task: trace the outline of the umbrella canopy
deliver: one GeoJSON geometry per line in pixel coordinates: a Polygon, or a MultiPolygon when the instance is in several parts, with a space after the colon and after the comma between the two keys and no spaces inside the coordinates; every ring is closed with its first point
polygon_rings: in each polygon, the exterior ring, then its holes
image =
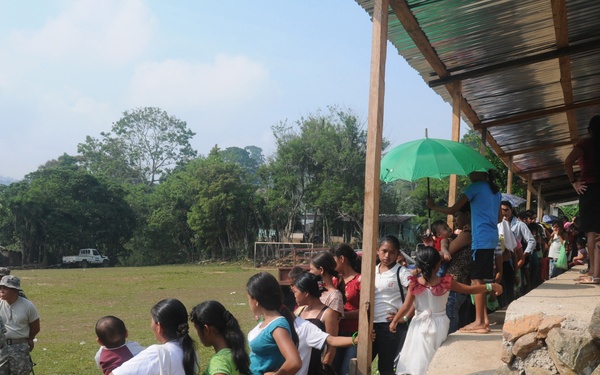
{"type": "Polygon", "coordinates": [[[421,178],[430,177],[439,179],[453,174],[460,175],[467,175],[473,172],[486,172],[491,169],[495,169],[494,165],[475,150],[464,144],[448,140],[426,138],[420,140],[412,141],[398,146],[389,151],[382,159],[380,177],[385,182],[391,182],[399,179],[409,181],[414,181],[421,178]]]}
{"type": "Polygon", "coordinates": [[[542,221],[545,223],[552,224],[560,219],[557,216],[553,215],[549,215],[545,214],[547,215],[543,215],[542,221]]]}
{"type": "Polygon", "coordinates": [[[511,203],[512,207],[517,207],[522,204],[526,202],[527,202],[527,200],[518,196],[512,194],[502,193],[502,201],[507,201],[511,203]]]}

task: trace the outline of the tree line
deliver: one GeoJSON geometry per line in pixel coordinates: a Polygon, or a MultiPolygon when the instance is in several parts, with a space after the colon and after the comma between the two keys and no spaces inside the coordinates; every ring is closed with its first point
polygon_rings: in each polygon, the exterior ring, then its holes
{"type": "MultiPolygon", "coordinates": [[[[125,112],[108,133],[101,133],[99,137],[88,136],[78,146],[76,155],[65,154],[47,162],[22,180],[0,188],[0,243],[5,249],[23,252],[23,263],[47,265],[60,263],[62,256],[76,254],[79,248],[94,247],[110,257],[112,263],[130,266],[194,262],[203,260],[247,258],[260,233],[268,233],[268,240],[287,241],[293,232],[306,232],[301,220],[311,214],[315,224],[305,235],[305,240],[330,243],[331,235],[345,233],[345,240],[362,237],[362,225],[366,144],[366,131],[358,116],[350,110],[332,106],[292,122],[284,121],[272,127],[277,149],[266,158],[261,148],[255,146],[220,148],[216,145],[207,155],[199,155],[189,144],[194,135],[185,122],[158,108],[144,107],[125,112]]],[[[426,220],[424,184],[400,182],[382,185],[380,213],[415,213],[419,222],[426,220]]],[[[433,196],[443,196],[448,182],[441,181],[432,183],[433,196]]],[[[476,143],[474,132],[470,139],[476,143]]]]}

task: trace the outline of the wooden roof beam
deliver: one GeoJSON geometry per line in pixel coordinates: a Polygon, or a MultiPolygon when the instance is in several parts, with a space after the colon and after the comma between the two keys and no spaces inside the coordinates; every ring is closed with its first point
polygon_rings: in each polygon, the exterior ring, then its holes
{"type": "MultiPolygon", "coordinates": [[[[390,0],[390,7],[394,14],[413,41],[415,45],[432,68],[435,73],[438,77],[446,77],[450,76],[446,66],[441,60],[432,46],[429,40],[421,28],[405,0],[390,0]]],[[[461,92],[460,105],[461,111],[469,120],[473,125],[481,123],[477,115],[470,105],[464,98],[461,92]]],[[[455,87],[451,84],[446,84],[446,89],[451,95],[455,87]]]]}
{"type": "Polygon", "coordinates": [[[518,123],[551,115],[565,112],[569,110],[573,110],[595,106],[600,106],[600,98],[591,100],[574,103],[570,105],[564,105],[536,111],[526,112],[496,120],[485,121],[473,126],[475,130],[480,130],[485,127],[487,128],[504,125],[514,125],[518,123]]]}
{"type": "MultiPolygon", "coordinates": [[[[445,65],[439,57],[421,28],[418,22],[405,0],[390,0],[390,7],[394,14],[413,41],[421,53],[438,77],[449,77],[450,75],[445,65]]],[[[482,132],[482,127],[477,128],[481,122],[479,118],[467,100],[463,97],[461,91],[459,100],[461,111],[466,117],[472,125],[473,129],[482,132]]],[[[496,154],[500,153],[503,150],[488,132],[485,136],[489,146],[493,149],[496,154]]],[[[451,95],[455,92],[455,87],[451,82],[444,85],[446,89],[451,95]]],[[[508,159],[504,157],[503,162],[507,165],[508,159]]]]}
{"type": "Polygon", "coordinates": [[[556,164],[552,164],[544,166],[527,169],[522,170],[523,173],[530,173],[532,174],[551,170],[564,169],[564,164],[562,163],[554,163],[556,164]]]}
{"type": "MultiPolygon", "coordinates": [[[[551,3],[557,48],[562,49],[568,47],[569,43],[566,0],[552,0],[551,3]]],[[[573,103],[573,93],[571,69],[571,60],[570,56],[562,56],[558,58],[561,81],[560,79],[565,106],[571,106],[573,103]]],[[[567,122],[570,138],[574,142],[577,138],[577,122],[575,110],[569,108],[566,112],[567,122]]]]}
{"type": "Polygon", "coordinates": [[[452,75],[443,76],[439,76],[440,78],[429,81],[429,86],[433,88],[453,82],[480,77],[494,73],[514,68],[533,64],[579,53],[600,49],[600,40],[596,39],[579,43],[562,48],[520,58],[514,59],[497,64],[491,65],[452,75]]]}
{"type": "Polygon", "coordinates": [[[554,148],[572,145],[573,144],[571,140],[568,141],[558,142],[554,143],[541,145],[515,151],[501,153],[499,156],[505,157],[503,156],[509,157],[528,153],[541,151],[554,148]]]}

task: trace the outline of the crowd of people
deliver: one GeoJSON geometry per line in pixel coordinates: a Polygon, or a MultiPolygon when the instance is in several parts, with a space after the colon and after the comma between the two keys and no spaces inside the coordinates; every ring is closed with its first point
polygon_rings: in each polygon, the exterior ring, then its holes
{"type": "MultiPolygon", "coordinates": [[[[589,126],[590,136],[577,144],[565,161],[566,172],[580,198],[580,217],[557,218],[548,223],[539,223],[533,210],[517,212],[509,201],[503,201],[492,171],[470,173],[471,183],[451,207],[436,206],[431,198],[426,202],[427,208],[454,216],[454,231],[443,221],[434,222],[416,253],[414,265],[408,265],[398,239],[391,235],[383,237],[378,244],[374,283],[373,320],[373,336],[359,339],[372,341],[372,354],[381,375],[402,374],[424,374],[434,354],[450,333],[457,331],[478,334],[490,333],[489,312],[509,304],[515,299],[574,265],[588,265],[578,280],[580,284],[600,284],[600,273],[600,116],[593,116],[589,126]],[[580,178],[575,178],[573,164],[577,161],[581,170],[580,178]]],[[[205,301],[188,310],[178,299],[163,299],[150,309],[151,328],[158,343],[145,348],[129,340],[124,321],[114,316],[99,318],[95,330],[100,348],[95,357],[97,365],[105,375],[194,375],[287,374],[348,374],[350,361],[356,354],[361,277],[360,259],[350,244],[342,244],[313,256],[308,268],[295,267],[289,272],[290,286],[282,285],[271,273],[261,272],[250,277],[246,285],[248,305],[258,324],[245,336],[237,320],[219,301],[205,301]],[[214,353],[206,364],[199,364],[189,322],[191,322],[201,345],[213,348],[214,353]]],[[[0,268],[0,374],[28,375],[32,368],[30,354],[40,329],[39,314],[23,293],[19,278],[9,274],[9,269],[0,268]]]]}

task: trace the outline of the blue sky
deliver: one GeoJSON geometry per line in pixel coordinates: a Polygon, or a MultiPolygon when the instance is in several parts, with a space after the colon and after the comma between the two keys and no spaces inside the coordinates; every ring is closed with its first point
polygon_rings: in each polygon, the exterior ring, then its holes
{"type": "MultiPolygon", "coordinates": [[[[76,154],[77,143],[84,142],[86,136],[99,137],[101,132],[108,132],[124,111],[145,106],[156,106],[185,121],[196,134],[191,145],[201,154],[206,154],[217,143],[220,147],[257,145],[268,155],[275,150],[270,126],[286,120],[292,122],[333,104],[352,110],[366,123],[367,115],[372,23],[367,13],[353,0],[256,1],[128,0],[78,0],[18,1],[0,0],[0,161],[0,175],[18,179],[64,153],[76,154]]],[[[414,70],[388,44],[384,136],[394,145],[423,137],[425,127],[432,138],[450,138],[451,106],[430,90],[414,70]]]]}

